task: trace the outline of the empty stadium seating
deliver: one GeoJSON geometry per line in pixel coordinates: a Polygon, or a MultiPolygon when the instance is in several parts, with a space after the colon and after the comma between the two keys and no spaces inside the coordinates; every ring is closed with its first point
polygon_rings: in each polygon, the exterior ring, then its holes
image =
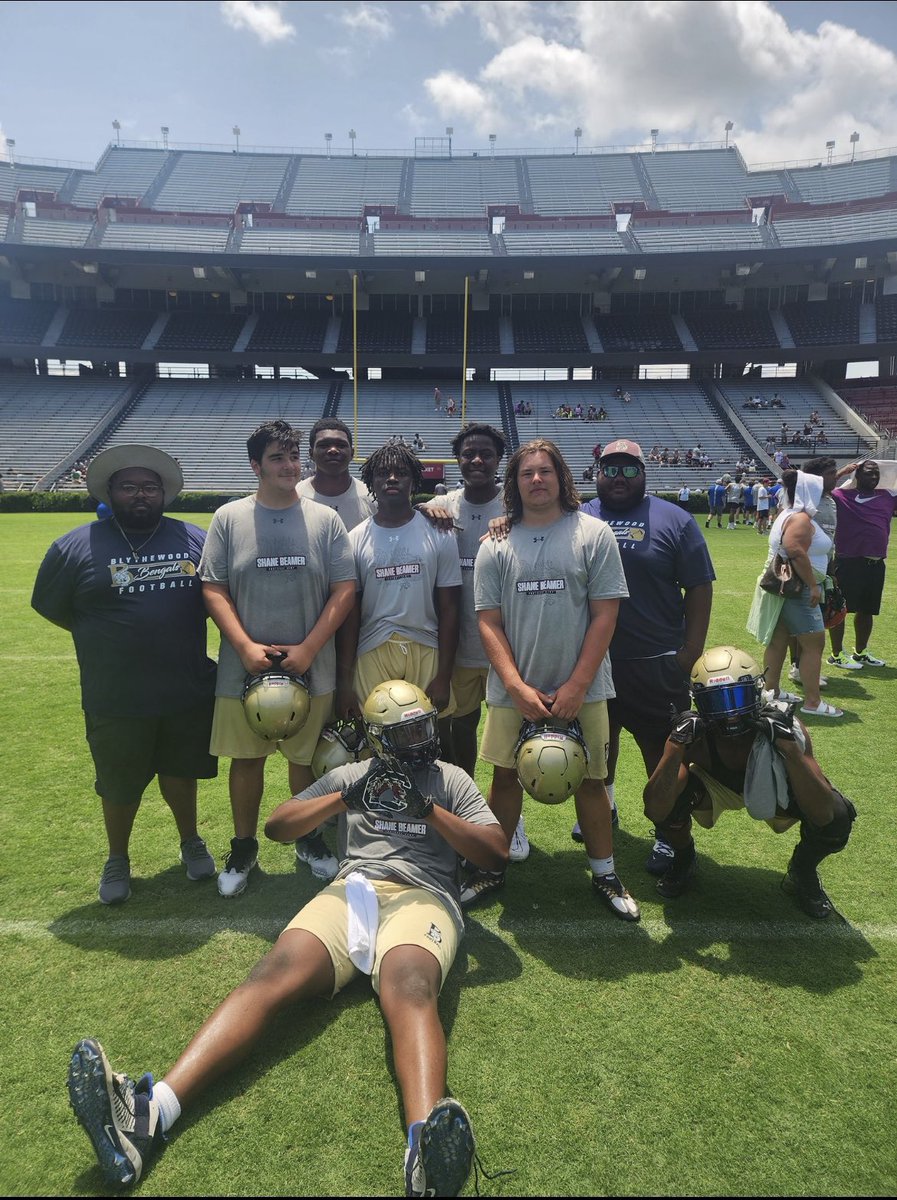
{"type": "Polygon", "coordinates": [[[104,248],[145,249],[150,250],[175,250],[187,252],[207,252],[223,251],[227,244],[229,229],[223,226],[209,226],[197,225],[181,226],[170,224],[132,223],[117,221],[103,226],[99,245],[104,248]]]}
{"type": "Polygon", "coordinates": [[[638,246],[648,252],[700,251],[721,249],[730,250],[757,250],[765,245],[761,229],[757,226],[746,222],[739,224],[698,225],[651,227],[633,221],[629,228],[638,246]]]}
{"type": "Polygon", "coordinates": [[[780,346],[768,312],[759,310],[737,311],[726,309],[704,309],[690,312],[684,318],[699,349],[711,348],[728,349],[756,349],[780,346]]]}
{"type": "Polygon", "coordinates": [[[843,387],[839,393],[865,420],[879,427],[884,434],[891,437],[897,436],[897,383],[885,380],[880,382],[874,381],[862,386],[843,387]]]}
{"type": "Polygon", "coordinates": [[[248,351],[270,351],[283,352],[290,351],[321,352],[329,318],[326,313],[305,312],[289,313],[260,313],[247,346],[248,351]]]}
{"type": "Polygon", "coordinates": [[[580,316],[561,313],[514,314],[513,323],[514,346],[517,353],[589,353],[589,348],[580,316]]]}
{"type": "Polygon", "coordinates": [[[0,342],[15,344],[39,344],[45,333],[56,308],[56,304],[36,301],[0,301],[0,342]]]}
{"type": "Polygon", "coordinates": [[[350,229],[340,228],[331,230],[301,229],[265,225],[248,230],[244,228],[239,245],[240,252],[268,254],[309,255],[331,255],[335,254],[356,255],[360,253],[360,229],[350,229]]]}
{"type": "Polygon", "coordinates": [[[897,210],[883,210],[798,218],[776,218],[771,226],[780,244],[785,246],[823,244],[877,240],[894,240],[897,235],[897,210]]]}
{"type": "Polygon", "coordinates": [[[472,255],[492,255],[492,245],[486,229],[478,230],[403,230],[382,228],[373,235],[374,254],[379,255],[409,255],[424,254],[437,256],[472,255]]]}
{"type": "Polygon", "coordinates": [[[602,214],[612,211],[613,202],[634,201],[644,202],[648,199],[630,154],[609,154],[602,155],[528,157],[525,161],[533,202],[533,212],[546,215],[602,214]]]}
{"type": "Polygon", "coordinates": [[[815,345],[856,343],[859,338],[859,305],[849,301],[819,301],[805,304],[785,304],[781,310],[797,345],[815,345]]]}
{"type": "Polygon", "coordinates": [[[897,341],[897,296],[882,296],[876,302],[875,306],[876,312],[877,336],[879,341],[897,341]]]}
{"type": "Polygon", "coordinates": [[[627,248],[616,230],[606,229],[588,229],[570,230],[562,228],[550,229],[506,228],[501,237],[509,255],[556,254],[593,254],[626,252],[627,248]]]}
{"type": "MultiPolygon", "coordinates": [[[[426,348],[428,353],[461,353],[463,346],[464,322],[462,314],[458,313],[430,314],[426,321],[426,348]]],[[[500,349],[499,320],[496,316],[484,313],[470,313],[468,321],[468,349],[470,353],[498,353],[500,349]]]]}
{"type": "Polygon", "coordinates": [[[232,212],[239,202],[259,202],[272,203],[277,195],[289,162],[289,157],[280,155],[195,152],[180,152],[171,171],[153,202],[153,207],[159,210],[176,211],[232,212]]]}
{"type": "Polygon", "coordinates": [[[733,151],[705,150],[666,152],[640,155],[641,162],[656,195],[661,209],[679,211],[734,210],[745,207],[747,191],[747,174],[740,156],[733,151]]]}
{"type": "Polygon", "coordinates": [[[57,342],[58,346],[97,346],[122,349],[133,349],[141,347],[156,319],[156,313],[143,311],[72,309],[69,313],[57,342]]]}
{"type": "Polygon", "coordinates": [[[303,156],[299,162],[294,181],[285,205],[285,211],[290,214],[303,215],[362,216],[365,206],[397,206],[405,159],[397,158],[328,158],[303,156]]]}
{"type": "Polygon", "coordinates": [[[521,200],[515,159],[499,158],[456,158],[445,160],[416,160],[413,165],[410,211],[414,216],[485,216],[488,205],[519,204],[521,200]]]}
{"type": "MultiPolygon", "coordinates": [[[[409,315],[394,313],[358,312],[358,351],[364,353],[409,353],[411,349],[412,319],[409,315]]],[[[353,323],[351,319],[344,319],[341,324],[338,349],[342,352],[350,352],[353,347],[353,323]]]]}
{"type": "Polygon", "coordinates": [[[25,243],[50,244],[74,246],[83,246],[93,228],[93,223],[89,221],[25,218],[22,224],[21,240],[25,243]]]}
{"type": "Polygon", "coordinates": [[[156,348],[161,351],[192,350],[231,350],[245,322],[246,317],[226,314],[184,312],[175,312],[170,314],[156,348]]]}
{"type": "Polygon", "coordinates": [[[74,205],[94,206],[105,197],[124,197],[140,199],[149,188],[161,169],[167,156],[165,150],[141,149],[122,149],[113,145],[100,161],[95,172],[79,172],[70,199],[74,205]]]}
{"type": "Polygon", "coordinates": [[[626,352],[644,350],[681,350],[681,342],[670,317],[662,313],[654,314],[642,313],[638,315],[594,314],[594,322],[605,352],[626,352]]]}

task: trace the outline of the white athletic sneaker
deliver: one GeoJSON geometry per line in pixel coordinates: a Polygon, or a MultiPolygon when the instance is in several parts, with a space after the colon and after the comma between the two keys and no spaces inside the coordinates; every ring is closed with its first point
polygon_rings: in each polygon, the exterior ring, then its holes
{"type": "Polygon", "coordinates": [[[523,818],[522,815],[518,822],[511,840],[509,851],[509,859],[513,862],[520,862],[524,861],[529,857],[530,851],[530,845],[525,831],[523,818]]]}
{"type": "Polygon", "coordinates": [[[254,838],[239,839],[234,837],[231,841],[231,852],[226,856],[224,869],[218,874],[218,891],[222,897],[232,897],[241,894],[246,888],[250,871],[257,865],[258,843],[254,838]]]}

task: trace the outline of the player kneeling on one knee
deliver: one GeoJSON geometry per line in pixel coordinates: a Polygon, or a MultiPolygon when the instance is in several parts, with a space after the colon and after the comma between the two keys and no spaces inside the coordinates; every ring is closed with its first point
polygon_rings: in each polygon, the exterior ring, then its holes
{"type": "MultiPolygon", "coordinates": [[[[336,815],[341,862],[337,878],[302,909],[281,934],[275,946],[208,1019],[159,1084],[146,1074],[137,1082],[112,1070],[101,1044],[91,1037],[78,1042],[70,1061],[68,1083],[71,1105],[90,1139],[108,1186],[127,1187],[138,1181],[182,1110],[227,1070],[244,1061],[279,1010],[307,997],[333,996],[360,973],[370,974],[389,1030],[408,1134],[404,1168],[406,1196],[456,1196],[467,1179],[475,1153],[469,1116],[459,1102],[447,1097],[445,1034],[438,1016],[437,999],[464,929],[457,884],[460,855],[485,868],[500,869],[507,863],[507,839],[472,780],[458,767],[438,761],[437,710],[424,692],[406,681],[393,680],[376,686],[364,705],[363,720],[373,759],[339,766],[275,810],[265,826],[268,838],[287,844],[336,815]]],[[[313,1180],[299,1181],[296,1189],[313,1192],[313,1180]]]]}
{"type": "Polygon", "coordinates": [[[694,876],[697,864],[691,821],[710,829],[724,810],[746,808],[750,815],[780,833],[798,823],[801,831],[781,886],[808,915],[818,918],[828,917],[834,909],[816,875],[819,862],[846,846],[856,814],[853,804],[830,783],[815,760],[808,731],[785,702],[764,703],[762,670],[751,656],[731,645],[709,648],[696,663],[691,675],[691,690],[696,711],[685,712],[676,717],[661,760],[644,790],[645,813],[675,850],[673,862],[657,882],[657,889],[666,899],[680,896],[694,876]]]}

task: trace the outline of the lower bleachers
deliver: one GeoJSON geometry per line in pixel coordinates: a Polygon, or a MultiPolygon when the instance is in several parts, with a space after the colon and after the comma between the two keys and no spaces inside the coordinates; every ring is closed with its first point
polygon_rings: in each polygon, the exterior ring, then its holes
{"type": "Polygon", "coordinates": [[[281,417],[305,431],[321,416],[330,386],[326,381],[249,380],[158,381],[151,384],[140,400],[96,452],[110,445],[134,442],[155,445],[176,457],[183,468],[186,490],[217,490],[247,493],[253,490],[256,482],[246,454],[246,438],[261,422],[281,417]]]}
{"type": "Polygon", "coordinates": [[[866,420],[876,425],[888,436],[897,436],[897,382],[881,382],[865,386],[849,387],[842,387],[839,391],[840,396],[866,420]]]}
{"type": "Polygon", "coordinates": [[[844,459],[856,452],[858,444],[857,435],[844,418],[828,404],[812,383],[798,380],[776,380],[722,381],[716,385],[756,440],[763,446],[769,438],[777,447],[786,450],[791,459],[827,454],[844,459]],[[777,395],[784,407],[746,408],[745,403],[754,396],[770,403],[777,395]],[[782,443],[782,422],[788,424],[787,443],[782,443]],[[818,414],[819,424],[809,421],[814,411],[818,414]],[[801,441],[793,441],[795,434],[799,434],[801,441]],[[824,435],[823,441],[818,440],[821,431],[824,435]]]}
{"type": "Polygon", "coordinates": [[[53,378],[16,374],[0,374],[0,466],[5,490],[30,489],[79,444],[107,415],[133,381],[122,379],[96,378],[53,378]]]}
{"type": "Polygon", "coordinates": [[[676,467],[650,463],[646,466],[648,491],[669,491],[685,482],[692,488],[706,488],[725,468],[733,466],[747,448],[734,438],[708,403],[700,387],[687,381],[640,381],[625,384],[630,402],[615,397],[615,387],[606,382],[512,383],[512,401],[532,404],[533,416],[516,418],[521,445],[535,437],[548,437],[558,445],[571,468],[574,479],[583,491],[594,490],[594,483],[582,482],[583,471],[593,463],[593,449],[599,441],[603,446],[618,438],[631,438],[639,443],[646,457],[655,445],[672,453],[677,450],[683,462],[676,467]],[[609,413],[607,421],[556,418],[554,414],[561,404],[602,407],[609,413]],[[699,446],[711,457],[713,468],[702,469],[683,465],[686,452],[699,446]]]}

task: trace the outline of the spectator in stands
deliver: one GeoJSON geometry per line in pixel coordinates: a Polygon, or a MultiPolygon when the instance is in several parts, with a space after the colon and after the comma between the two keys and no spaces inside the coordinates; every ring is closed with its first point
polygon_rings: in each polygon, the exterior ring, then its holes
{"type": "Polygon", "coordinates": [[[776,391],[773,396],[771,402],[771,406],[774,408],[783,408],[784,406],[783,402],[779,396],[778,392],[776,391]]]}
{"type": "Polygon", "coordinates": [[[172,457],[151,446],[117,445],[97,455],[88,471],[87,488],[93,498],[112,507],[111,518],[80,526],[52,544],[39,569],[30,603],[39,614],[72,634],[77,654],[87,741],[93,758],[109,849],[99,887],[99,900],[105,904],[123,903],[130,897],[129,840],[142,795],[154,776],[177,824],[181,857],[191,881],[215,875],[215,862],[196,830],[197,779],[215,777],[218,765],[209,752],[216,667],[206,654],[206,614],[197,572],[205,536],[201,528],[165,517],[163,510],[183,488],[183,475],[172,457]]]}
{"type": "Polygon", "coordinates": [[[816,441],[818,445],[828,445],[829,440],[823,428],[819,428],[816,437],[816,441]]]}
{"type": "Polygon", "coordinates": [[[773,454],[774,461],[778,467],[781,467],[782,461],[784,457],[784,453],[781,448],[777,448],[773,454]]]}
{"type": "Polygon", "coordinates": [[[309,434],[309,446],[314,472],[309,478],[302,479],[296,489],[298,496],[325,505],[338,513],[348,531],[372,514],[374,509],[367,489],[350,474],[349,468],[353,455],[352,433],[347,425],[337,418],[321,418],[312,427],[309,434]]]}
{"type": "Polygon", "coordinates": [[[462,580],[460,560],[454,535],[436,528],[412,507],[412,497],[421,489],[422,464],[409,448],[384,446],[373,452],[362,467],[362,479],[378,506],[375,514],[354,528],[349,536],[358,580],[354,604],[337,644],[339,680],[337,712],[341,718],[357,712],[374,687],[388,679],[405,679],[426,691],[443,718],[453,715],[455,707],[451,684],[459,633],[459,608],[462,580]]]}
{"type": "Polygon", "coordinates": [[[591,422],[598,420],[598,413],[594,404],[590,404],[587,410],[586,416],[586,420],[591,422]]]}
{"type": "Polygon", "coordinates": [[[768,435],[764,445],[764,449],[767,455],[774,455],[776,448],[774,438],[770,435],[768,435]]]}
{"type": "Polygon", "coordinates": [[[598,420],[603,421],[608,419],[608,414],[606,410],[603,405],[599,407],[597,417],[598,420]]]}
{"type": "Polygon", "coordinates": [[[789,436],[789,431],[787,422],[783,421],[781,426],[780,439],[780,443],[783,447],[788,444],[789,436]]]}
{"type": "MultiPolygon", "coordinates": [[[[218,879],[219,894],[228,898],[244,891],[258,856],[257,826],[263,792],[266,757],[279,750],[287,758],[290,790],[295,795],[312,783],[311,761],[322,729],[332,711],[335,682],[334,635],[351,610],[355,591],[355,572],[345,524],[328,505],[299,497],[295,491],[301,475],[300,432],[281,419],[261,424],[246,441],[250,465],[259,483],[256,493],[219,507],[211,521],[200,568],[206,607],[222,633],[211,752],[231,758],[229,788],[234,827],[231,849],[218,879]],[[249,726],[240,700],[246,676],[258,676],[274,667],[294,677],[307,676],[311,713],[298,731],[280,742],[266,741],[249,726]]],[[[312,856],[303,842],[295,850],[318,879],[332,879],[339,864],[318,834],[312,856]]]]}
{"type": "Polygon", "coordinates": [[[596,467],[600,458],[602,450],[602,443],[598,442],[593,448],[592,455],[593,453],[593,459],[596,467]]]}
{"type": "MultiPolygon", "coordinates": [[[[817,410],[814,409],[810,415],[809,419],[810,425],[819,425],[820,421],[820,418],[817,410]]],[[[805,429],[805,432],[809,432],[809,431],[805,429]]]]}
{"type": "Polygon", "coordinates": [[[449,395],[446,405],[446,415],[453,417],[456,411],[456,405],[453,397],[449,395]]]}
{"type": "Polygon", "coordinates": [[[837,577],[847,603],[847,611],[854,614],[855,646],[853,656],[843,653],[845,622],[830,629],[832,652],[827,663],[846,669],[884,666],[885,662],[871,653],[868,645],[875,617],[879,614],[884,584],[886,559],[892,520],[897,513],[897,489],[893,463],[884,464],[874,460],[866,460],[840,469],[839,477],[855,471],[853,480],[833,491],[838,517],[835,544],[837,577]],[[890,487],[882,487],[883,468],[889,472],[890,487]]]}
{"type": "Polygon", "coordinates": [[[415,433],[414,437],[412,440],[412,448],[417,452],[423,451],[427,449],[426,444],[419,433],[415,433]]]}
{"type": "Polygon", "coordinates": [[[573,415],[575,419],[583,419],[584,415],[584,411],[582,403],[578,403],[574,409],[573,415]]]}
{"type": "Polygon", "coordinates": [[[622,400],[623,396],[623,390],[621,385],[617,385],[614,390],[614,395],[616,400],[622,400]]]}
{"type": "Polygon", "coordinates": [[[524,404],[523,415],[528,417],[533,415],[533,408],[531,402],[527,401],[524,404]]]}
{"type": "Polygon", "coordinates": [[[631,403],[632,399],[631,395],[627,390],[623,392],[622,398],[623,402],[627,404],[631,403]]]}
{"type": "Polygon", "coordinates": [[[434,411],[439,412],[442,408],[442,394],[440,389],[437,385],[434,389],[434,411]]]}
{"type": "Polygon", "coordinates": [[[793,468],[788,453],[783,451],[780,462],[780,466],[783,473],[793,468]]]}

